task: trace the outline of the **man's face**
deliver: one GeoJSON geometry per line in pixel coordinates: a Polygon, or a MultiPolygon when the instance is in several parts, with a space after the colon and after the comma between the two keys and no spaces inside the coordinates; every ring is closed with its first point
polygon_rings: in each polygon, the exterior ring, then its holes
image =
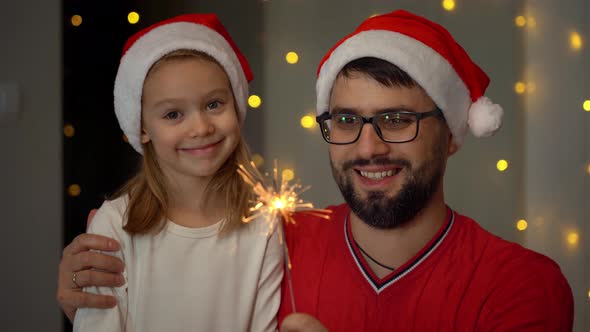
{"type": "MultiPolygon", "coordinates": [[[[442,180],[447,158],[458,149],[451,141],[451,136],[443,121],[435,117],[429,117],[420,121],[418,135],[415,140],[404,143],[387,143],[381,140],[371,125],[365,125],[357,142],[345,145],[330,145],[329,149],[333,176],[352,212],[367,224],[377,228],[390,229],[404,224],[413,219],[430,201],[433,196],[442,186],[442,180]]],[[[365,74],[353,72],[347,77],[339,75],[334,84],[330,99],[330,112],[342,112],[356,114],[367,117],[394,109],[402,109],[421,113],[431,111],[437,107],[420,87],[385,87],[365,74]]]]}

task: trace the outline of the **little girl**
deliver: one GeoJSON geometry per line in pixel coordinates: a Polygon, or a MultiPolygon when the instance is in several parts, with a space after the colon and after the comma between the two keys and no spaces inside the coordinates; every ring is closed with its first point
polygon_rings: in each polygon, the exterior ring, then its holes
{"type": "Polygon", "coordinates": [[[143,157],[141,169],[112,200],[106,201],[98,211],[87,232],[108,236],[120,241],[121,249],[116,255],[125,262],[125,285],[117,288],[91,287],[85,291],[116,296],[119,305],[111,309],[79,309],[75,317],[74,328],[78,331],[276,331],[276,316],[280,302],[280,285],[282,277],[282,252],[276,233],[268,234],[264,231],[268,221],[259,219],[244,225],[241,220],[248,212],[252,191],[242,181],[236,171],[238,164],[249,165],[249,153],[240,133],[240,126],[244,121],[249,81],[253,78],[248,63],[216,16],[211,14],[189,14],[166,20],[149,27],[132,36],[126,43],[116,78],[114,91],[115,111],[119,122],[130,143],[143,157]]]}

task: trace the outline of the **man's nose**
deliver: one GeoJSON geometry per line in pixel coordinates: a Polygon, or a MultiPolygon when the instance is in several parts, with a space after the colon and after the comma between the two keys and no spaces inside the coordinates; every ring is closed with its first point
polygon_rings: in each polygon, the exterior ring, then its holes
{"type": "Polygon", "coordinates": [[[378,156],[383,155],[388,153],[390,148],[389,144],[381,139],[373,126],[369,123],[365,123],[362,128],[359,138],[356,143],[358,156],[365,159],[369,159],[378,156]]]}

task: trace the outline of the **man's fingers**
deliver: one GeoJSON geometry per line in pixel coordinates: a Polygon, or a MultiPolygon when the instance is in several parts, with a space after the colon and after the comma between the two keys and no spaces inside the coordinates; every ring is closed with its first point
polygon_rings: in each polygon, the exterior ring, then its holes
{"type": "Polygon", "coordinates": [[[73,256],[69,257],[69,267],[72,272],[79,271],[92,268],[102,270],[113,273],[119,273],[123,272],[125,266],[123,262],[117,257],[106,254],[93,251],[85,251],[73,256]]]}
{"type": "MultiPolygon", "coordinates": [[[[124,277],[120,274],[99,271],[93,270],[84,270],[82,271],[76,272],[76,283],[78,287],[100,286],[111,287],[117,287],[122,286],[125,282],[124,277]]],[[[74,285],[72,280],[72,288],[76,288],[76,285],[74,285]]]]}
{"type": "Polygon", "coordinates": [[[90,250],[115,251],[120,249],[119,243],[115,240],[107,237],[95,234],[88,234],[84,233],[77,236],[69,245],[64,248],[63,253],[64,256],[70,255],[74,255],[78,253],[90,250]]]}
{"type": "Polygon", "coordinates": [[[111,308],[115,306],[117,302],[115,296],[103,295],[99,295],[90,293],[86,293],[81,291],[73,291],[64,296],[58,293],[58,301],[63,307],[80,308],[111,308]]]}

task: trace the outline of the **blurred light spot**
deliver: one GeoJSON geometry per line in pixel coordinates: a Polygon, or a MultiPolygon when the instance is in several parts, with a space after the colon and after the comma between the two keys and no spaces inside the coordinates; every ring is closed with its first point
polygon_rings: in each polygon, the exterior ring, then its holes
{"type": "Polygon", "coordinates": [[[532,29],[536,27],[536,19],[533,17],[529,17],[526,22],[527,26],[527,27],[532,29]]]}
{"type": "Polygon", "coordinates": [[[70,124],[66,124],[64,127],[63,131],[65,136],[69,138],[73,137],[75,134],[75,130],[74,126],[70,124]]]}
{"type": "Polygon", "coordinates": [[[373,14],[370,16],[368,17],[371,18],[375,17],[381,14],[376,13],[374,14],[373,14]]]}
{"type": "Polygon", "coordinates": [[[590,112],[590,100],[585,100],[583,104],[583,109],[588,112],[590,112]]]}
{"type": "Polygon", "coordinates": [[[590,289],[588,292],[588,298],[590,298],[590,289]]]}
{"type": "Polygon", "coordinates": [[[315,118],[313,116],[309,115],[306,115],[302,117],[300,121],[302,127],[307,129],[314,128],[316,124],[315,118]]]}
{"type": "Polygon", "coordinates": [[[71,22],[72,26],[77,27],[81,25],[83,20],[82,21],[82,17],[79,15],[73,15],[71,18],[71,22]]]}
{"type": "Polygon", "coordinates": [[[248,99],[248,103],[250,107],[255,108],[259,108],[262,102],[262,101],[260,97],[256,95],[251,95],[248,99]]]}
{"type": "Polygon", "coordinates": [[[526,85],[526,91],[529,93],[534,93],[536,90],[536,84],[533,82],[528,82],[526,85]]]}
{"type": "Polygon", "coordinates": [[[136,12],[130,12],[127,17],[128,21],[130,24],[134,24],[138,23],[138,22],[140,18],[139,14],[136,12]]]}
{"type": "Polygon", "coordinates": [[[507,161],[502,159],[497,162],[497,169],[501,172],[505,171],[508,167],[508,163],[507,161]]]}
{"type": "Polygon", "coordinates": [[[259,154],[254,154],[252,157],[252,161],[254,164],[256,168],[260,168],[264,163],[264,161],[263,157],[259,154]]]}
{"type": "Polygon", "coordinates": [[[299,58],[298,54],[296,52],[290,51],[292,52],[288,52],[285,57],[286,61],[290,64],[295,64],[298,62],[299,58]]]}
{"type": "Polygon", "coordinates": [[[582,48],[583,44],[582,38],[580,34],[574,31],[570,33],[570,38],[569,38],[571,50],[579,50],[582,48]]]}
{"type": "Polygon", "coordinates": [[[442,3],[443,8],[448,11],[453,11],[455,8],[455,1],[453,0],[443,0],[442,3]]]}
{"type": "Polygon", "coordinates": [[[79,185],[77,184],[73,184],[69,186],[67,192],[68,190],[68,194],[72,197],[76,197],[80,195],[81,191],[81,189],[79,185]]]}
{"type": "Polygon", "coordinates": [[[576,246],[578,244],[579,240],[579,235],[577,232],[573,231],[572,231],[567,234],[567,240],[568,244],[572,246],[576,246]]]}
{"type": "Polygon", "coordinates": [[[590,162],[587,167],[587,172],[590,176],[590,162]]]}
{"type": "Polygon", "coordinates": [[[523,219],[519,220],[518,220],[516,224],[516,228],[520,231],[523,231],[527,229],[528,225],[527,221],[523,219]]]}
{"type": "Polygon", "coordinates": [[[517,82],[514,87],[515,92],[518,94],[523,94],[526,90],[526,84],[523,82],[517,82]]]}
{"type": "Polygon", "coordinates": [[[122,136],[124,142],[129,143],[128,137],[124,134],[122,136]]]}
{"type": "Polygon", "coordinates": [[[520,15],[515,18],[515,23],[517,27],[524,27],[526,24],[526,18],[524,16],[520,15]]]}
{"type": "Polygon", "coordinates": [[[291,169],[284,169],[282,172],[282,179],[286,181],[290,181],[294,179],[294,175],[295,175],[293,170],[291,169]]]}

